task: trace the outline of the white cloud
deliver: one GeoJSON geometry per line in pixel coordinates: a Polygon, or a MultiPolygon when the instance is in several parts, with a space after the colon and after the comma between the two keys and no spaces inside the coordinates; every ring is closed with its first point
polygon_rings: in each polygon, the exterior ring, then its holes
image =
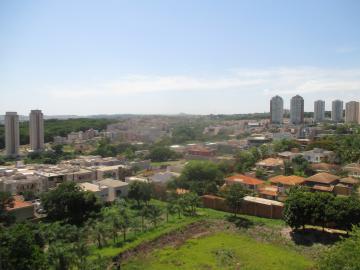
{"type": "Polygon", "coordinates": [[[104,82],[93,85],[89,85],[82,83],[75,85],[64,85],[50,88],[46,90],[54,97],[61,98],[95,97],[108,96],[127,95],[131,94],[175,91],[189,91],[224,90],[234,89],[241,91],[257,91],[266,95],[271,95],[275,93],[282,94],[292,94],[296,93],[300,94],[316,92],[330,92],[334,91],[349,92],[360,90],[360,69],[334,69],[310,67],[299,67],[297,68],[280,68],[258,69],[237,69],[230,71],[226,74],[215,76],[190,76],[176,75],[172,76],[150,75],[130,75],[118,78],[111,81],[104,82]]]}

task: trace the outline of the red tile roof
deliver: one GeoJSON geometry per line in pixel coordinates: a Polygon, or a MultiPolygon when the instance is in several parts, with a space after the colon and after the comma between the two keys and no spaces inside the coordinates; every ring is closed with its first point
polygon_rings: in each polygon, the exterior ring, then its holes
{"type": "Polygon", "coordinates": [[[249,185],[260,185],[264,183],[264,181],[260,180],[259,179],[248,176],[241,174],[237,174],[226,178],[226,182],[235,183],[241,183],[249,185]]]}
{"type": "Polygon", "coordinates": [[[325,184],[330,184],[340,179],[340,177],[328,173],[322,172],[323,173],[318,173],[312,176],[305,179],[306,182],[320,183],[325,184]]]}
{"type": "Polygon", "coordinates": [[[292,185],[290,186],[298,185],[304,183],[304,178],[299,176],[293,175],[289,176],[280,175],[273,177],[268,180],[272,183],[278,184],[276,183],[278,183],[289,186],[292,185]]]}

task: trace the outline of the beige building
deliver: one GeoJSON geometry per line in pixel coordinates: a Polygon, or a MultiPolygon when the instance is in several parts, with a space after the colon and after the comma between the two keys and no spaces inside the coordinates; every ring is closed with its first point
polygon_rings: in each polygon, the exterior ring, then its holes
{"type": "Polygon", "coordinates": [[[44,148],[44,126],[43,113],[39,110],[32,110],[29,116],[29,127],[30,143],[30,147],[32,151],[42,151],[44,148]]]}
{"type": "Polygon", "coordinates": [[[360,118],[359,120],[360,114],[359,110],[360,112],[359,102],[353,101],[351,101],[347,103],[346,102],[345,120],[346,123],[360,123],[360,118]]]}
{"type": "Polygon", "coordinates": [[[15,157],[19,155],[20,136],[19,131],[19,117],[17,113],[15,112],[6,112],[5,119],[5,137],[6,155],[10,157],[15,157]]]}
{"type": "Polygon", "coordinates": [[[111,201],[110,202],[115,200],[118,198],[122,198],[127,196],[128,195],[128,191],[129,185],[128,183],[117,180],[111,179],[105,179],[94,183],[101,186],[105,186],[109,189],[107,201],[111,201]]]}
{"type": "Polygon", "coordinates": [[[103,202],[108,201],[109,191],[109,187],[104,185],[99,184],[95,184],[87,182],[83,183],[80,183],[79,185],[82,190],[92,192],[96,194],[103,202]]]}

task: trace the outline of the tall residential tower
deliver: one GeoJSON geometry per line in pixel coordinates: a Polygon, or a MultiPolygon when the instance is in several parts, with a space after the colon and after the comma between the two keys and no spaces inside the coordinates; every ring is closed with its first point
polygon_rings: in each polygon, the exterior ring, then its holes
{"type": "Polygon", "coordinates": [[[314,121],[316,122],[320,122],[324,121],[325,117],[325,101],[321,100],[318,100],[314,102],[314,121]]]}
{"type": "Polygon", "coordinates": [[[31,110],[29,117],[29,125],[30,143],[30,147],[32,151],[42,151],[44,148],[44,128],[43,113],[39,110],[31,110]]]}
{"type": "Polygon", "coordinates": [[[331,118],[333,122],[339,122],[343,121],[343,101],[339,100],[335,100],[333,101],[332,102],[332,107],[331,118]]]}
{"type": "Polygon", "coordinates": [[[360,118],[359,120],[360,115],[360,111],[359,102],[353,101],[351,101],[347,103],[346,102],[345,120],[346,123],[360,123],[360,118]]]}
{"type": "Polygon", "coordinates": [[[278,95],[273,97],[272,98],[270,102],[270,112],[271,118],[270,116],[271,123],[276,124],[282,124],[283,122],[283,116],[284,112],[283,103],[283,99],[279,96],[278,95]]]}
{"type": "Polygon", "coordinates": [[[20,136],[19,129],[19,117],[17,113],[15,112],[6,112],[5,119],[5,139],[6,155],[9,157],[15,157],[19,155],[20,136]]]}
{"type": "Polygon", "coordinates": [[[303,124],[304,120],[304,100],[301,96],[297,95],[291,98],[290,107],[290,123],[296,125],[303,124]]]}

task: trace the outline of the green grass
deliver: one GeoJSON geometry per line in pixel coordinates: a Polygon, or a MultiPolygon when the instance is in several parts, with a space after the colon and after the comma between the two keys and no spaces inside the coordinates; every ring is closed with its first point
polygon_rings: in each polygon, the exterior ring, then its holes
{"type": "Polygon", "coordinates": [[[213,235],[198,239],[192,239],[187,241],[179,248],[168,247],[160,250],[157,250],[145,257],[140,257],[128,262],[122,269],[129,270],[166,270],[170,269],[193,270],[193,269],[220,270],[240,269],[245,270],[289,270],[300,270],[312,268],[313,263],[312,261],[289,249],[268,243],[259,242],[243,234],[226,232],[221,232],[213,235]]]}
{"type": "MultiPolygon", "coordinates": [[[[141,233],[136,234],[131,232],[128,233],[126,242],[124,243],[120,242],[114,245],[111,240],[108,241],[109,245],[99,249],[94,245],[91,248],[91,257],[94,258],[99,255],[104,257],[111,258],[127,250],[134,248],[143,243],[152,241],[163,235],[179,230],[195,222],[203,220],[214,219],[224,219],[232,214],[229,213],[205,208],[198,208],[198,216],[194,217],[190,217],[182,216],[179,220],[177,215],[171,216],[168,222],[163,221],[157,228],[153,228],[141,233]]],[[[276,220],[251,216],[239,215],[238,216],[248,220],[256,225],[263,225],[274,228],[284,226],[284,222],[280,220],[276,220]]],[[[156,200],[152,200],[150,203],[161,207],[165,207],[166,203],[156,200]]]]}
{"type": "Polygon", "coordinates": [[[110,245],[100,249],[94,246],[91,249],[91,257],[95,258],[95,257],[99,255],[105,257],[114,257],[119,254],[125,251],[136,247],[141,244],[145,242],[149,242],[161,236],[183,228],[195,222],[200,221],[203,217],[184,217],[180,219],[174,217],[168,222],[162,224],[156,228],[153,228],[142,233],[137,234],[129,233],[127,241],[124,243],[122,243],[118,246],[114,245],[110,245]]]}

